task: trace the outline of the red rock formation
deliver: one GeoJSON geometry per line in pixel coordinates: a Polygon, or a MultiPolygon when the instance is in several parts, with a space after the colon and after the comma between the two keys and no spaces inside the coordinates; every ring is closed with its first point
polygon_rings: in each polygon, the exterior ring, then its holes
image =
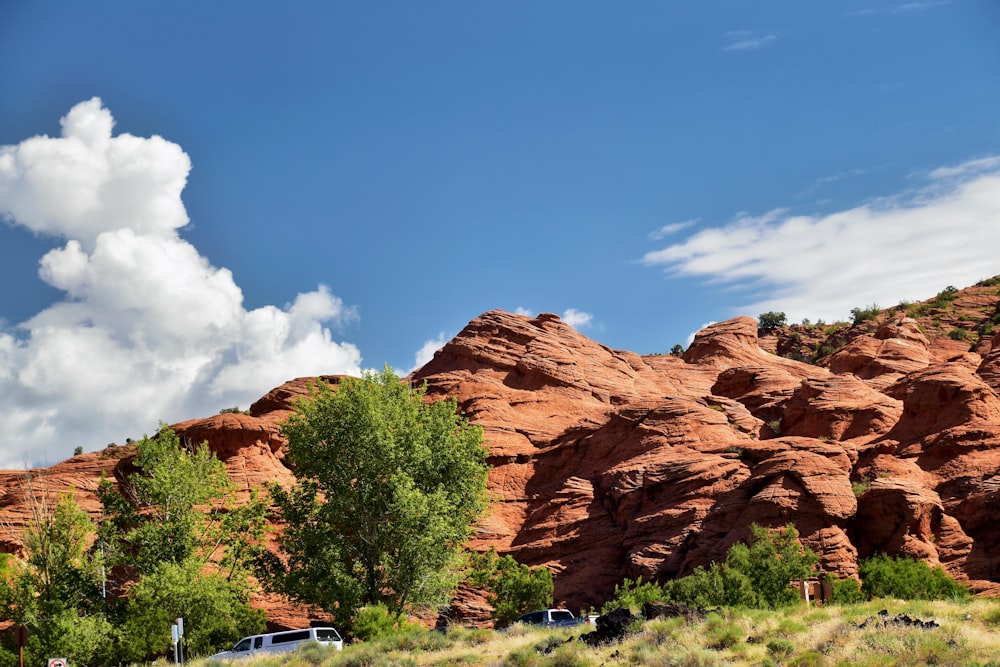
{"type": "MultiPolygon", "coordinates": [[[[795,523],[804,541],[819,553],[822,570],[841,576],[855,576],[858,558],[880,551],[912,555],[942,566],[978,591],[1000,595],[1000,418],[998,338],[966,339],[985,326],[1000,302],[995,285],[984,283],[940,305],[924,304],[918,321],[896,314],[879,322],[832,328],[842,348],[817,366],[761,350],[754,319],[740,317],[702,330],[682,357],[638,355],[601,346],[550,314],[530,318],[493,310],[475,319],[409,379],[427,383],[429,400],[452,396],[470,419],[483,427],[492,467],[488,482],[496,503],[480,523],[471,547],[510,553],[528,565],[549,567],[555,575],[556,596],[575,608],[602,604],[622,577],[668,578],[722,557],[731,544],[748,537],[751,522],[771,526],[795,523]]],[[[314,380],[300,377],[268,393],[245,414],[224,414],[175,424],[178,433],[194,441],[207,440],[244,492],[268,481],[291,481],[291,473],[284,465],[280,425],[314,380]]],[[[121,451],[78,457],[47,469],[46,484],[55,489],[76,485],[88,510],[100,471],[113,472],[121,451]]],[[[0,521],[11,527],[4,549],[17,551],[16,531],[25,524],[26,506],[14,473],[0,473],[0,521]]],[[[797,347],[771,336],[766,347],[802,357],[821,346],[820,329],[796,325],[797,347]]],[[[455,601],[461,616],[483,620],[482,597],[464,590],[455,601]]],[[[307,611],[262,598],[279,624],[305,618],[307,611]]]]}

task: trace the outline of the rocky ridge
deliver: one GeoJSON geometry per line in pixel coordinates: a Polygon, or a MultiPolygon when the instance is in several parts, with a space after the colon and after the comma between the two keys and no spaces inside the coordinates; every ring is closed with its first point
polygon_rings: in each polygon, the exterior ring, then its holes
{"type": "MultiPolygon", "coordinates": [[[[992,331],[1000,300],[996,279],[964,290],[947,290],[926,303],[903,305],[852,325],[795,325],[758,337],[757,322],[744,316],[705,328],[681,357],[637,354],[601,346],[549,313],[530,318],[494,310],[479,316],[409,379],[427,385],[429,398],[454,397],[469,418],[483,427],[490,454],[490,489],[497,502],[479,525],[471,547],[509,553],[526,564],[548,566],[555,575],[556,597],[576,609],[603,602],[624,576],[669,579],[723,556],[730,545],[749,536],[749,525],[795,523],[805,543],[819,553],[821,570],[839,576],[856,576],[858,559],[880,551],[913,556],[942,567],[980,593],[1000,596],[1000,536],[994,528],[1000,505],[1000,340],[992,331]]],[[[208,441],[244,493],[268,481],[290,481],[279,426],[315,378],[299,378],[271,391],[243,414],[226,413],[173,425],[178,433],[197,442],[208,441]]],[[[112,447],[46,468],[36,482],[53,491],[73,486],[85,509],[97,512],[93,491],[102,471],[111,475],[129,460],[129,447],[112,447]]],[[[18,532],[29,518],[22,473],[0,472],[0,522],[7,526],[0,549],[18,551],[18,532]]],[[[464,590],[456,600],[457,612],[473,618],[484,614],[481,600],[464,590]]],[[[276,625],[303,612],[264,598],[276,625]]]]}

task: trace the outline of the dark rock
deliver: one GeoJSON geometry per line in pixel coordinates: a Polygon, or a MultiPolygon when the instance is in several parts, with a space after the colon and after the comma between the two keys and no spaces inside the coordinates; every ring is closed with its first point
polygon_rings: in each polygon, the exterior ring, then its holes
{"type": "Polygon", "coordinates": [[[599,616],[596,621],[596,630],[581,636],[581,640],[591,646],[596,646],[622,640],[626,635],[631,624],[636,619],[628,609],[619,608],[605,615],[599,616]]]}

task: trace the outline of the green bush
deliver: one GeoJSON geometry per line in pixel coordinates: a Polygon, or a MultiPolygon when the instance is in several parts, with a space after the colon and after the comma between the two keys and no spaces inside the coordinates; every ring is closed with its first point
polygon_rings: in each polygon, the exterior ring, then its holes
{"type": "Polygon", "coordinates": [[[795,646],[790,640],[778,638],[768,641],[766,647],[769,655],[780,659],[792,654],[795,648],[795,646]]]}
{"type": "Polygon", "coordinates": [[[932,308],[942,309],[945,308],[958,297],[958,289],[953,286],[948,286],[936,295],[931,305],[932,308]]]}
{"type": "Polygon", "coordinates": [[[470,560],[471,569],[468,579],[473,586],[485,589],[487,602],[493,607],[492,617],[498,627],[506,626],[528,611],[551,607],[554,584],[551,572],[545,567],[532,568],[515,560],[510,554],[499,558],[492,548],[489,552],[471,555],[470,560]]]}
{"type": "Polygon", "coordinates": [[[769,312],[758,315],[758,335],[762,336],[772,333],[778,329],[785,326],[787,322],[785,312],[769,312]]]}
{"type": "Polygon", "coordinates": [[[888,597],[923,600],[963,598],[969,595],[968,589],[945,573],[942,567],[931,568],[925,562],[903,557],[890,557],[884,554],[879,554],[859,562],[859,571],[862,582],[862,592],[868,597],[888,597]]]}
{"type": "Polygon", "coordinates": [[[642,605],[648,602],[660,602],[668,599],[664,590],[659,584],[652,582],[644,582],[640,575],[636,581],[627,578],[619,585],[615,585],[614,597],[605,603],[601,609],[601,614],[606,614],[616,609],[623,608],[629,609],[634,613],[638,612],[642,605]]]}
{"type": "Polygon", "coordinates": [[[865,321],[875,321],[880,313],[880,307],[874,303],[864,308],[856,307],[852,309],[851,308],[852,322],[855,325],[859,324],[865,321]]]}
{"type": "Polygon", "coordinates": [[[837,604],[854,604],[862,602],[866,599],[862,592],[861,585],[857,580],[850,578],[839,579],[831,578],[832,593],[831,602],[837,604]]]}
{"type": "Polygon", "coordinates": [[[789,586],[790,582],[809,578],[819,556],[799,543],[797,530],[790,524],[779,530],[772,531],[753,524],[751,528],[752,540],[751,545],[737,544],[731,547],[724,562],[698,568],[690,575],[671,582],[663,589],[670,600],[696,606],[723,606],[773,608],[794,604],[799,601],[799,594],[789,586]]]}
{"type": "Polygon", "coordinates": [[[353,620],[352,629],[353,636],[362,641],[370,641],[396,634],[412,631],[419,626],[408,622],[403,614],[390,612],[386,604],[377,604],[364,607],[357,612],[353,620]]]}

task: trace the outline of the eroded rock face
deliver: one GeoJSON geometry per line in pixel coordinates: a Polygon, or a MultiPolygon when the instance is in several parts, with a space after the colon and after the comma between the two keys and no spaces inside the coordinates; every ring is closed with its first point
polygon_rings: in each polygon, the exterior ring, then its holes
{"type": "Polygon", "coordinates": [[[490,481],[501,497],[473,546],[494,547],[532,565],[547,565],[556,573],[557,597],[579,607],[601,602],[621,576],[673,577],[720,557],[735,541],[748,538],[751,522],[775,527],[793,521],[807,543],[820,554],[822,569],[839,576],[856,576],[858,555],[870,555],[874,544],[941,564],[979,590],[993,590],[993,576],[974,545],[993,550],[993,537],[965,529],[962,518],[994,496],[988,480],[1000,474],[1000,463],[989,454],[999,422],[993,390],[976,375],[975,355],[958,355],[942,365],[913,320],[899,318],[853,340],[829,369],[781,358],[759,349],[755,322],[747,317],[720,323],[699,332],[680,365],[670,358],[640,357],[599,346],[547,315],[534,320],[494,311],[474,322],[413,377],[428,384],[431,396],[452,396],[484,427],[494,466],[490,481]],[[949,486],[974,475],[963,506],[949,486]],[[879,478],[877,484],[862,480],[863,473],[908,476],[879,478]],[[878,456],[900,462],[876,469],[871,466],[878,456]],[[549,363],[539,364],[537,350],[547,350],[549,363]]]}
{"type": "MultiPolygon", "coordinates": [[[[524,564],[549,567],[555,575],[555,596],[575,609],[602,605],[623,577],[670,578],[723,557],[732,543],[749,538],[751,523],[775,527],[795,523],[805,543],[819,553],[821,569],[837,576],[856,576],[858,559],[879,551],[915,556],[940,565],[978,591],[1000,594],[1000,420],[998,340],[970,352],[924,336],[913,321],[899,317],[868,331],[846,336],[847,344],[822,367],[777,356],[760,348],[754,319],[738,318],[701,331],[683,357],[643,356],[599,345],[549,313],[531,318],[493,310],[475,319],[408,380],[428,385],[427,399],[456,398],[463,413],[483,428],[489,451],[489,486],[496,503],[480,523],[470,547],[512,554],[524,564]]],[[[175,424],[177,433],[195,442],[208,441],[244,494],[266,482],[293,480],[283,461],[285,443],[279,427],[316,378],[297,378],[271,391],[243,414],[222,414],[175,424]]],[[[101,470],[112,474],[123,452],[80,456],[48,469],[52,488],[76,487],[88,512],[101,470]]],[[[0,522],[23,527],[27,514],[13,474],[0,473],[0,522]]],[[[456,597],[454,618],[488,623],[482,597],[469,590],[456,597]]],[[[284,624],[307,612],[260,598],[284,624]]],[[[16,552],[17,539],[9,537],[0,547],[16,552]]]]}

